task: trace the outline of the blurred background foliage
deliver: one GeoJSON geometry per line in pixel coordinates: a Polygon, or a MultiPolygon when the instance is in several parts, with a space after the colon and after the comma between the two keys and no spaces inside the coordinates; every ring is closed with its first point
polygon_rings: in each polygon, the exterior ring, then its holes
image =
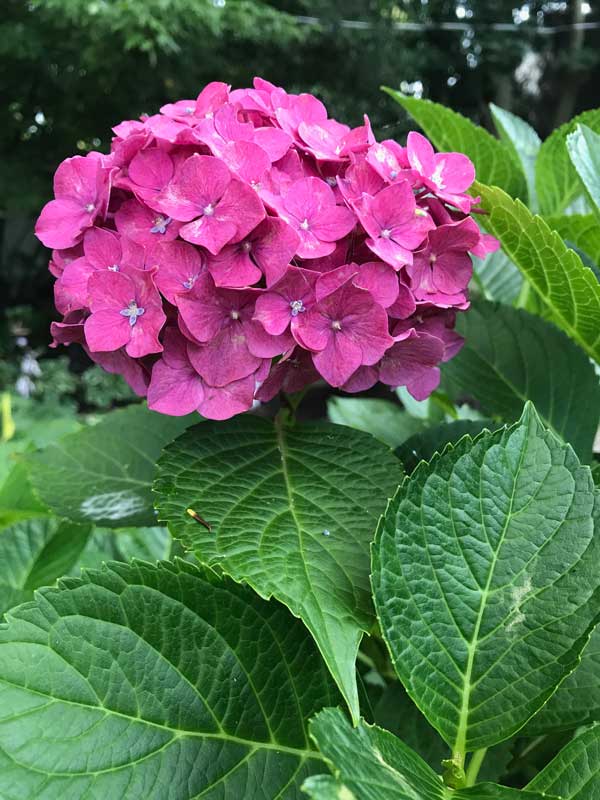
{"type": "MultiPolygon", "coordinates": [[[[92,149],[108,150],[112,126],[123,119],[154,112],[166,101],[195,96],[207,81],[222,80],[237,86],[247,85],[258,74],[294,92],[313,91],[327,103],[331,115],[356,125],[367,112],[379,136],[402,139],[410,125],[401,108],[378,90],[381,83],[441,102],[487,126],[490,122],[487,103],[493,102],[526,118],[543,136],[582,109],[600,105],[600,82],[596,80],[600,58],[600,2],[517,2],[510,0],[202,0],[3,0],[0,24],[0,82],[3,118],[0,131],[0,301],[5,311],[0,322],[0,385],[11,386],[21,377],[24,353],[48,356],[48,324],[53,315],[51,280],[46,270],[47,254],[31,235],[35,215],[51,195],[52,172],[63,158],[92,149]]],[[[59,398],[70,398],[80,404],[102,407],[121,382],[94,369],[86,383],[64,388],[69,364],[79,374],[89,365],[78,348],[73,348],[55,365],[43,358],[40,376],[32,376],[33,393],[43,397],[47,385],[59,398]]]]}

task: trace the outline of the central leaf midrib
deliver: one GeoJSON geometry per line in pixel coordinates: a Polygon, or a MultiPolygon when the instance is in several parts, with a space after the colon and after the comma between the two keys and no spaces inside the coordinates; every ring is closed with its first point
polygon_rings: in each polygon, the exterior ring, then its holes
{"type": "MultiPolygon", "coordinates": [[[[503,544],[511,520],[516,491],[517,480],[522,466],[526,448],[526,442],[523,443],[513,482],[512,492],[504,526],[497,547],[494,551],[486,583],[482,593],[479,609],[471,641],[467,645],[468,653],[463,685],[463,696],[454,746],[452,747],[453,754],[464,758],[470,708],[471,681],[480,630],[499,554],[503,544]]],[[[481,498],[483,493],[481,485],[481,467],[479,473],[479,502],[481,507],[481,498]]],[[[484,517],[481,511],[481,519],[482,525],[485,529],[484,517]]]]}

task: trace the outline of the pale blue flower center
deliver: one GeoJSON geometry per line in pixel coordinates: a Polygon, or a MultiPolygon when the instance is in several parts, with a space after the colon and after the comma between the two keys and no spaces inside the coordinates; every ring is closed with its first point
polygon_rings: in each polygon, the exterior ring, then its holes
{"type": "Polygon", "coordinates": [[[193,287],[198,277],[200,277],[196,274],[191,276],[186,280],[182,282],[182,284],[185,289],[191,290],[193,287]]]}
{"type": "Polygon", "coordinates": [[[168,225],[172,222],[172,218],[159,215],[154,219],[153,227],[151,227],[150,232],[153,233],[165,234],[168,225]]]}
{"type": "Polygon", "coordinates": [[[306,309],[305,308],[302,300],[294,300],[290,301],[291,313],[292,317],[296,317],[299,313],[303,313],[306,309]]]}
{"type": "Polygon", "coordinates": [[[138,317],[145,313],[145,309],[137,306],[136,300],[131,300],[126,308],[120,310],[121,315],[129,318],[129,324],[132,328],[136,324],[138,317]]]}

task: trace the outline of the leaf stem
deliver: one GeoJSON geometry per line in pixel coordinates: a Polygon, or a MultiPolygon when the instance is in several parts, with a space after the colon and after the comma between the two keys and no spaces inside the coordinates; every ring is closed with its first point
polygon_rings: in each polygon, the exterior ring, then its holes
{"type": "Polygon", "coordinates": [[[466,771],[466,787],[473,786],[477,780],[478,774],[487,752],[487,748],[481,748],[473,753],[470,759],[468,767],[466,771]]]}

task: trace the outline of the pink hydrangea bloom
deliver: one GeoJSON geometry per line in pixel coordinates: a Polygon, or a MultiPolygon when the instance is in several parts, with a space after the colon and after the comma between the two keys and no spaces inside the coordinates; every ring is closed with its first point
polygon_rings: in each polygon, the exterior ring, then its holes
{"type": "Polygon", "coordinates": [[[49,269],[55,278],[55,300],[62,319],[52,324],[53,346],[79,344],[105,370],[120,374],[158,412],[174,415],[196,412],[215,420],[248,411],[256,401],[269,402],[279,391],[294,392],[320,379],[347,392],[362,392],[380,381],[391,386],[403,385],[420,400],[439,385],[439,365],[457,353],[463,341],[454,330],[456,314],[468,307],[472,255],[482,257],[499,246],[469,215],[476,200],[467,194],[474,178],[473,164],[460,153],[436,153],[425,137],[411,132],[405,146],[392,140],[376,141],[367,118],[355,129],[328,117],[324,104],[310,94],[294,95],[258,77],[250,88],[232,90],[223,82],[209,83],[196,98],[163,104],[159,113],[115,125],[110,155],[94,153],[65,160],[55,172],[54,197],[42,210],[35,230],[41,241],[53,250],[49,269]]]}

